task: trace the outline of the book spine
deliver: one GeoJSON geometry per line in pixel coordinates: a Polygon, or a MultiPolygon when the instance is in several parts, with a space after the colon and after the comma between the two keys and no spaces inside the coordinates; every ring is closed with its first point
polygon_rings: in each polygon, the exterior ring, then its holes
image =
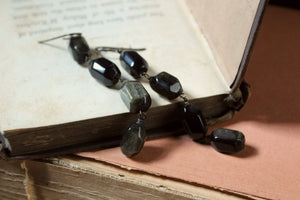
{"type": "MultiPolygon", "coordinates": [[[[1,156],[5,159],[29,159],[61,155],[79,152],[118,146],[120,142],[123,133],[130,121],[134,121],[136,116],[129,113],[123,114],[71,123],[46,127],[42,127],[33,129],[18,130],[6,132],[0,135],[1,143],[1,156]],[[114,122],[118,122],[117,126],[114,122]]],[[[242,82],[240,89],[231,94],[224,94],[203,98],[190,100],[191,102],[199,107],[209,126],[231,119],[235,113],[241,109],[248,99],[250,89],[248,83],[242,82]]],[[[165,106],[151,109],[148,113],[147,134],[148,139],[152,139],[174,135],[184,134],[181,124],[181,109],[180,102],[165,106]]]]}

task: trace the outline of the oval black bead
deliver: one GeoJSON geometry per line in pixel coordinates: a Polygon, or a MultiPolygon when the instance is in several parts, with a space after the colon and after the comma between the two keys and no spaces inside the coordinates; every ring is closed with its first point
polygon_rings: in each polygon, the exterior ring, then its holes
{"type": "Polygon", "coordinates": [[[123,51],[122,53],[121,51],[120,58],[121,64],[124,69],[136,79],[141,77],[143,73],[146,73],[148,69],[148,64],[146,60],[135,51],[123,51]]]}
{"type": "Polygon", "coordinates": [[[122,152],[128,157],[132,157],[138,154],[141,150],[143,148],[146,137],[146,133],[145,128],[143,122],[139,121],[137,121],[130,126],[125,134],[124,134],[120,144],[122,152]]]}
{"type": "Polygon", "coordinates": [[[212,132],[210,138],[211,140],[211,144],[215,150],[216,149],[219,152],[229,154],[235,153],[240,151],[244,148],[245,144],[245,138],[242,132],[234,130],[222,128],[218,129],[217,129],[212,132]]]}
{"type": "Polygon", "coordinates": [[[89,68],[90,73],[93,77],[106,86],[110,87],[117,83],[119,81],[121,74],[121,73],[117,66],[112,62],[107,59],[102,57],[94,60],[90,63],[89,68]]]}
{"type": "Polygon", "coordinates": [[[184,127],[186,131],[190,136],[193,139],[201,142],[205,140],[207,131],[207,125],[205,119],[204,119],[201,111],[195,106],[191,104],[186,104],[188,105],[184,105],[183,110],[183,121],[184,127]]]}
{"type": "Polygon", "coordinates": [[[178,79],[170,74],[166,72],[162,72],[158,74],[149,78],[149,82],[152,89],[161,95],[171,100],[177,98],[183,91],[182,87],[178,79]]]}
{"type": "Polygon", "coordinates": [[[73,57],[74,60],[79,64],[83,64],[88,61],[91,56],[90,49],[84,37],[80,36],[75,36],[70,38],[69,48],[73,57]]]}

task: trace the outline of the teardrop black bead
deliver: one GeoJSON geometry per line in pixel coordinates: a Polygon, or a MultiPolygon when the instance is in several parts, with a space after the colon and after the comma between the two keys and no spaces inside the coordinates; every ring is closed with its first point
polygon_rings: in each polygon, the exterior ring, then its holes
{"type": "Polygon", "coordinates": [[[102,57],[94,60],[90,63],[89,68],[90,73],[93,77],[106,86],[110,87],[117,83],[119,81],[121,74],[121,73],[117,66],[112,62],[107,59],[102,57]]]}
{"type": "Polygon", "coordinates": [[[205,119],[204,119],[201,111],[195,106],[191,104],[185,104],[183,108],[183,121],[184,127],[186,131],[190,136],[191,138],[200,142],[204,141],[206,136],[207,130],[207,125],[205,119]]]}
{"type": "Polygon", "coordinates": [[[145,128],[143,122],[139,121],[137,121],[130,126],[125,134],[124,134],[120,144],[122,152],[128,157],[132,157],[138,154],[142,149],[143,148],[146,137],[146,133],[145,128]]]}
{"type": "Polygon", "coordinates": [[[79,64],[83,64],[87,62],[90,58],[91,56],[90,49],[84,37],[80,36],[75,36],[70,38],[69,48],[73,57],[74,60],[79,64]]]}
{"type": "Polygon", "coordinates": [[[149,82],[152,89],[161,95],[171,100],[177,98],[183,91],[183,89],[178,79],[170,74],[166,72],[162,72],[154,76],[150,77],[149,82]]]}
{"type": "Polygon", "coordinates": [[[143,73],[146,73],[148,69],[148,64],[146,60],[135,51],[123,51],[122,53],[121,51],[120,58],[121,64],[124,69],[136,79],[141,77],[143,73]]]}
{"type": "Polygon", "coordinates": [[[219,152],[228,154],[232,154],[240,151],[244,148],[245,144],[245,138],[242,132],[234,130],[222,128],[221,128],[214,130],[211,134],[210,138],[211,140],[211,144],[215,150],[216,149],[219,152]]]}

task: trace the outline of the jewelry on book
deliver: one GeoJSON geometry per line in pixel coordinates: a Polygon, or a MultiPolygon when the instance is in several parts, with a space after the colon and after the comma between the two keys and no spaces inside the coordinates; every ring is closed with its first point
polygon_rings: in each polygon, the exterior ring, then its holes
{"type": "MultiPolygon", "coordinates": [[[[128,157],[132,157],[138,154],[143,147],[146,139],[146,130],[144,125],[144,121],[146,118],[146,111],[151,107],[151,97],[139,81],[120,80],[121,73],[117,66],[109,60],[101,56],[95,59],[91,59],[92,55],[91,51],[85,39],[81,35],[81,33],[70,33],[72,34],[67,34],[38,42],[40,43],[44,43],[55,39],[62,38],[70,40],[69,46],[74,60],[79,64],[88,64],[89,71],[93,78],[94,78],[104,85],[110,87],[116,84],[120,81],[122,85],[120,92],[121,98],[131,113],[138,113],[138,117],[137,121],[131,124],[123,136],[120,144],[122,152],[128,157]]],[[[127,48],[111,47],[97,47],[94,51],[99,55],[103,51],[112,51],[119,52],[127,50],[133,50],[137,51],[141,50],[145,50],[144,48],[138,49],[127,48]]]]}
{"type": "Polygon", "coordinates": [[[206,122],[202,115],[201,111],[194,105],[189,103],[187,98],[183,91],[181,84],[177,78],[166,72],[162,72],[156,75],[152,76],[148,75],[147,73],[149,66],[146,60],[135,51],[120,51],[120,61],[123,68],[136,79],[144,77],[149,81],[150,86],[154,91],[170,100],[174,99],[178,97],[182,98],[184,102],[183,111],[183,122],[186,132],[195,140],[202,142],[206,139],[207,127],[206,122]]]}
{"type": "Polygon", "coordinates": [[[135,51],[123,51],[117,53],[120,53],[120,60],[122,67],[136,79],[143,77],[148,79],[150,86],[154,91],[170,100],[180,97],[184,103],[182,111],[183,115],[183,125],[185,130],[192,139],[198,142],[203,143],[210,143],[216,150],[220,152],[229,154],[237,152],[244,148],[245,138],[241,132],[228,129],[218,129],[214,131],[207,137],[207,126],[206,121],[203,116],[201,110],[194,105],[189,103],[188,99],[184,93],[182,86],[180,82],[177,78],[166,72],[161,72],[153,76],[147,75],[148,67],[149,67],[147,61],[135,51]]]}
{"type": "Polygon", "coordinates": [[[140,152],[143,147],[144,143],[146,139],[146,130],[144,125],[144,121],[146,118],[145,112],[150,108],[151,104],[151,98],[149,94],[139,81],[134,81],[122,80],[120,78],[121,74],[117,66],[106,58],[101,57],[97,59],[92,60],[89,66],[89,70],[92,76],[96,79],[100,81],[107,86],[111,86],[121,81],[122,85],[120,90],[120,94],[121,98],[131,113],[138,113],[138,117],[137,121],[130,125],[127,131],[124,133],[120,144],[122,152],[128,157],[132,157],[136,155],[140,152]]]}
{"type": "MultiPolygon", "coordinates": [[[[148,79],[150,86],[154,91],[170,100],[180,97],[184,103],[182,111],[183,115],[183,124],[186,132],[196,141],[202,143],[210,143],[218,152],[230,154],[237,152],[244,148],[245,138],[241,132],[228,129],[217,129],[207,136],[207,125],[201,111],[194,105],[189,103],[188,99],[184,93],[182,86],[177,78],[166,72],[161,72],[153,76],[147,74],[148,68],[148,64],[146,60],[135,51],[146,50],[143,48],[139,49],[112,47],[98,47],[93,50],[100,56],[102,51],[112,51],[120,54],[120,60],[122,67],[136,79],[143,77],[148,79]]],[[[139,81],[124,81],[120,80],[121,72],[115,64],[109,60],[101,56],[95,59],[91,59],[92,54],[86,41],[81,35],[81,33],[70,33],[39,42],[44,43],[59,38],[70,39],[69,47],[75,61],[79,64],[89,63],[89,70],[92,76],[104,85],[110,87],[121,81],[122,85],[120,92],[121,98],[131,113],[138,113],[138,117],[137,121],[130,125],[127,131],[123,136],[120,144],[122,152],[129,157],[137,155],[141,150],[146,139],[146,133],[143,121],[147,118],[145,113],[151,105],[151,97],[139,81]]]]}

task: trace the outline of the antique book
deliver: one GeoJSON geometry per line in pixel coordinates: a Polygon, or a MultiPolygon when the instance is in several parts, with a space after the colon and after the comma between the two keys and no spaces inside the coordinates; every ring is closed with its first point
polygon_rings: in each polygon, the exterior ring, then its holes
{"type": "MultiPolygon", "coordinates": [[[[129,124],[136,120],[136,114],[130,114],[121,100],[117,90],[110,89],[100,84],[91,77],[86,68],[80,66],[72,59],[67,50],[68,40],[57,40],[47,44],[38,44],[38,41],[67,33],[76,32],[82,33],[91,47],[104,46],[144,47],[148,50],[140,53],[150,62],[150,76],[165,70],[179,79],[190,101],[198,105],[209,125],[229,119],[243,106],[248,97],[249,87],[243,80],[249,55],[266,2],[265,0],[221,1],[214,0],[142,1],[76,1],[37,2],[30,0],[5,1],[0,7],[0,20],[3,30],[0,35],[0,41],[2,45],[0,57],[0,101],[1,155],[5,158],[34,158],[108,147],[118,145],[122,134],[129,124]]],[[[148,139],[183,133],[180,121],[180,101],[171,102],[161,97],[151,90],[148,83],[144,82],[144,86],[149,92],[152,98],[152,106],[148,113],[146,124],[148,139]]],[[[106,54],[110,59],[118,63],[118,55],[106,54]]],[[[120,68],[124,79],[133,79],[124,70],[120,68]]]]}
{"type": "Polygon", "coordinates": [[[90,199],[110,197],[116,199],[120,198],[139,199],[235,199],[299,199],[300,172],[299,167],[300,161],[299,134],[300,128],[299,124],[300,114],[295,108],[299,107],[299,91],[297,87],[299,83],[299,58],[296,53],[300,50],[299,36],[300,31],[300,14],[298,10],[286,9],[274,6],[268,6],[249,65],[249,69],[246,76],[247,80],[252,83],[253,93],[244,109],[232,120],[226,123],[218,124],[210,128],[225,127],[242,131],[247,136],[246,146],[244,150],[232,156],[217,153],[206,145],[199,145],[186,136],[164,138],[147,142],[141,153],[133,159],[129,159],[122,155],[119,148],[111,148],[94,152],[88,152],[77,154],[85,158],[70,156],[23,162],[17,161],[0,161],[0,199],[60,199],[90,199]],[[283,101],[288,103],[283,106],[283,101]]]}
{"type": "Polygon", "coordinates": [[[94,161],[78,157],[72,156],[73,157],[52,158],[41,161],[26,161],[22,162],[18,161],[0,161],[2,167],[0,170],[0,198],[14,200],[28,199],[32,200],[63,199],[81,200],[86,199],[162,199],[175,200],[179,199],[186,200],[198,199],[227,200],[258,199],[262,198],[231,191],[223,191],[218,188],[213,188],[201,185],[193,184],[178,180],[168,179],[164,177],[153,175],[132,170],[123,169],[106,163],[94,161]]]}

